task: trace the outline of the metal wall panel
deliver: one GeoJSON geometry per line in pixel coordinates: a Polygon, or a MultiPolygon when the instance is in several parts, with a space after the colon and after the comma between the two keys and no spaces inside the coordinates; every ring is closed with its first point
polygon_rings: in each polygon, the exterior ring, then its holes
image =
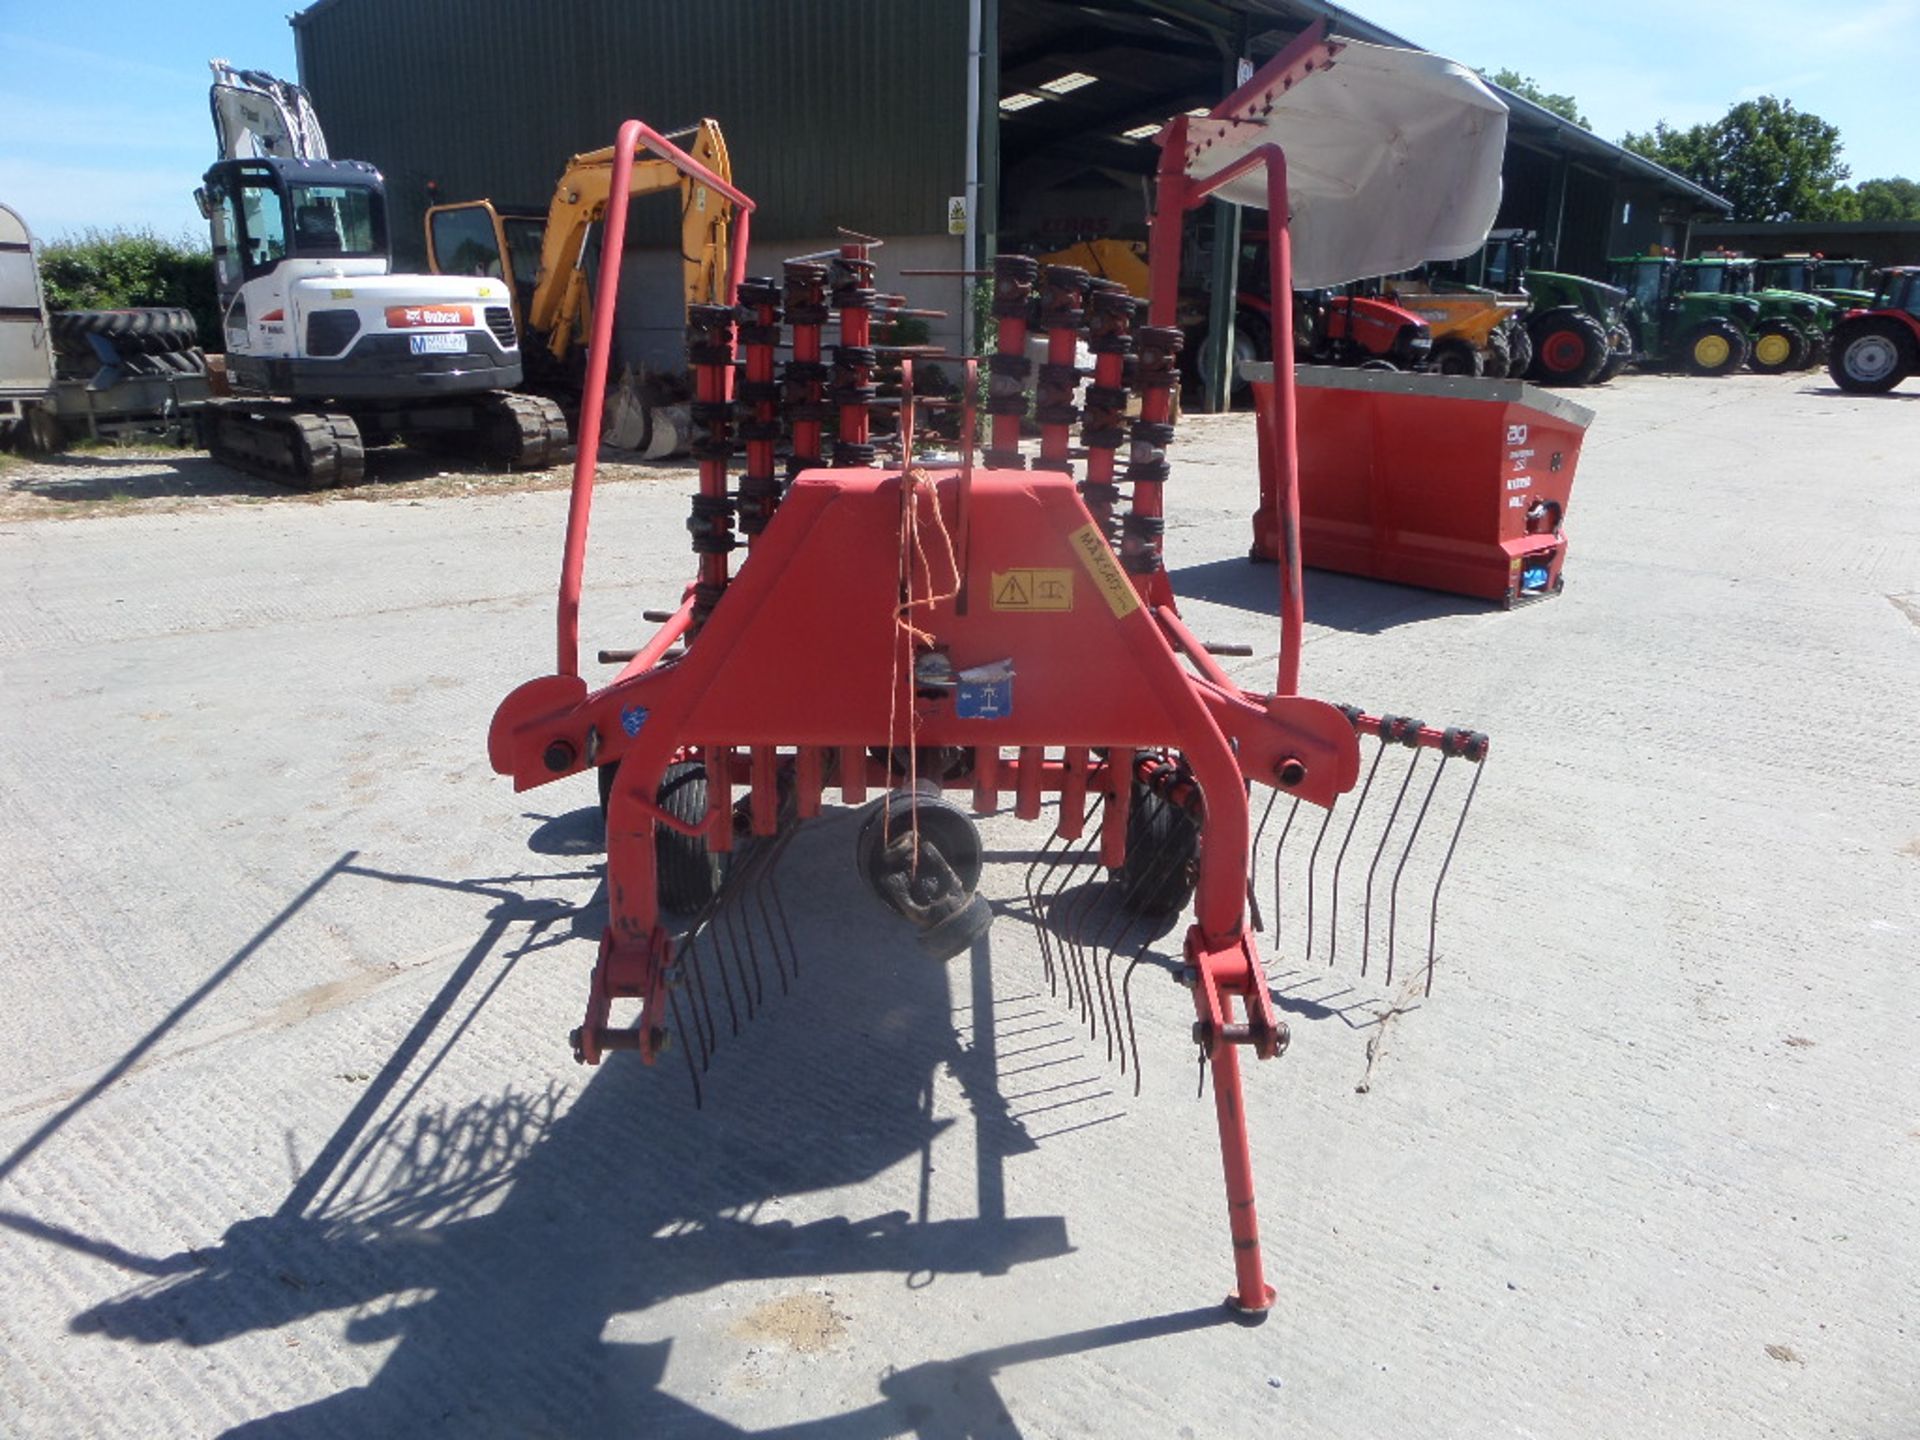
{"type": "MultiPolygon", "coordinates": [[[[736,181],[762,205],[753,232],[770,240],[829,234],[840,224],[883,236],[944,232],[947,198],[963,191],[966,142],[967,4],[965,0],[396,0],[325,0],[295,19],[303,82],[313,95],[334,154],[373,161],[388,177],[397,250],[402,260],[419,260],[422,216],[431,196],[544,206],[568,155],[610,143],[620,120],[634,115],[663,130],[713,115],[725,130],[736,181]]],[[[636,206],[632,244],[671,242],[667,207],[636,206]]]]}

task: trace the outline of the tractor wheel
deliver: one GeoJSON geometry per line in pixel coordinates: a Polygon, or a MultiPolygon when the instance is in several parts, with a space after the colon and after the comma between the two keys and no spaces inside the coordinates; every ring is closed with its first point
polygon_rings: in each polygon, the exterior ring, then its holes
{"type": "Polygon", "coordinates": [[[1680,361],[1689,373],[1705,377],[1719,377],[1733,373],[1744,367],[1751,349],[1747,338],[1735,325],[1723,319],[1710,319],[1693,328],[1682,337],[1679,348],[1680,361]]]}
{"type": "MultiPolygon", "coordinates": [[[[1244,399],[1249,394],[1249,384],[1240,374],[1240,365],[1271,359],[1271,340],[1269,328],[1264,318],[1242,309],[1235,316],[1233,337],[1234,341],[1233,373],[1229,383],[1229,401],[1244,399]]],[[[1213,351],[1208,342],[1208,332],[1203,328],[1188,342],[1196,347],[1195,361],[1196,372],[1203,386],[1211,386],[1213,371],[1213,351]]]]}
{"type": "Polygon", "coordinates": [[[1432,370],[1443,375],[1479,377],[1484,373],[1485,366],[1482,353],[1466,340],[1458,337],[1449,337],[1433,343],[1430,365],[1432,370]]]}
{"type": "Polygon", "coordinates": [[[1595,380],[1596,385],[1608,383],[1626,368],[1633,358],[1633,342],[1631,334],[1624,325],[1616,325],[1608,329],[1609,351],[1606,361],[1595,380]]]}
{"type": "Polygon", "coordinates": [[[1508,331],[1502,326],[1490,332],[1483,358],[1483,375],[1492,378],[1503,378],[1508,374],[1512,357],[1508,331]]]}
{"type": "Polygon", "coordinates": [[[1896,322],[1871,317],[1846,324],[1836,331],[1828,366],[1830,377],[1842,391],[1859,394],[1887,393],[1906,379],[1914,366],[1909,339],[1896,322]]]}
{"type": "Polygon", "coordinates": [[[1534,326],[1534,369],[1541,384],[1557,386],[1585,386],[1596,382],[1610,354],[1607,332],[1599,321],[1582,311],[1567,308],[1547,312],[1534,326]]]}
{"type": "Polygon", "coordinates": [[[179,307],[150,307],[129,309],[96,311],[54,311],[49,317],[49,328],[56,350],[73,355],[92,355],[87,336],[98,335],[111,340],[133,342],[130,348],[142,351],[187,348],[197,343],[197,327],[190,312],[179,307]]]}
{"type": "Polygon", "coordinates": [[[1520,379],[1526,376],[1532,367],[1535,353],[1531,333],[1524,324],[1515,323],[1508,334],[1509,360],[1506,372],[1507,379],[1520,379]]]}
{"type": "MultiPolygon", "coordinates": [[[[690,836],[658,823],[654,826],[659,907],[665,912],[690,915],[702,909],[713,897],[725,877],[728,855],[710,850],[705,835],[690,836]]],[[[661,811],[686,823],[699,823],[706,817],[707,803],[706,767],[697,761],[669,765],[661,781],[656,802],[661,811]]],[[[618,769],[618,763],[599,766],[598,781],[603,818],[607,815],[618,769]]]]}
{"type": "Polygon", "coordinates": [[[14,452],[25,457],[36,457],[51,454],[62,448],[65,435],[60,422],[53,412],[36,403],[29,402],[5,439],[14,452]]]}
{"type": "Polygon", "coordinates": [[[1773,318],[1762,322],[1756,329],[1749,363],[1752,369],[1762,374],[1775,375],[1806,368],[1811,347],[1806,334],[1796,325],[1784,319],[1773,318]]]}
{"type": "Polygon", "coordinates": [[[1158,792],[1137,782],[1133,785],[1128,820],[1125,853],[1121,875],[1121,904],[1129,912],[1154,916],[1178,914],[1192,896],[1196,879],[1199,831],[1193,816],[1158,792]]]}

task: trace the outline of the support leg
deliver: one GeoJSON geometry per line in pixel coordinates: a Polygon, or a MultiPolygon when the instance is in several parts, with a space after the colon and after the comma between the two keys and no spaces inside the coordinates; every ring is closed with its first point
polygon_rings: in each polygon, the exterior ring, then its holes
{"type": "Polygon", "coordinates": [[[1235,1253],[1236,1290],[1227,1303],[1248,1317],[1263,1317],[1275,1297],[1274,1289],[1265,1282],[1237,1045],[1215,1044],[1210,1060],[1229,1212],[1230,1230],[1235,1253]]]}

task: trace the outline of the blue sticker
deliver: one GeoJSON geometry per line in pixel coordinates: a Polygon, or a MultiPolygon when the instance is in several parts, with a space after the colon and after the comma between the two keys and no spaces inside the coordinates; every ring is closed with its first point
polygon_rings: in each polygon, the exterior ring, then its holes
{"type": "Polygon", "coordinates": [[[625,708],[621,713],[621,724],[626,734],[630,737],[636,736],[646,723],[649,713],[648,709],[636,705],[625,708]]]}
{"type": "Polygon", "coordinates": [[[957,688],[956,705],[956,717],[962,719],[997,720],[1011,716],[1013,679],[1010,674],[1000,678],[982,681],[961,680],[957,688]]]}

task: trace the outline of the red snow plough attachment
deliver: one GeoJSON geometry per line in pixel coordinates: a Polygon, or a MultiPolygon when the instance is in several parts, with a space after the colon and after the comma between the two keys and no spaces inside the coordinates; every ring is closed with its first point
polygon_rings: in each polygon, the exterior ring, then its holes
{"type": "MultiPolygon", "coordinates": [[[[1228,675],[1179,617],[1162,563],[1162,507],[1181,334],[1168,324],[1141,324],[1137,301],[1081,271],[1002,256],[992,271],[999,346],[987,365],[991,438],[976,456],[972,382],[961,390],[958,452],[923,459],[909,355],[898,405],[877,398],[871,323],[904,302],[875,292],[868,240],[786,264],[780,283],[740,275],[751,203],[635,120],[620,129],[580,433],[598,434],[632,156],[640,145],[728,194],[738,209],[730,307],[696,307],[689,322],[701,480],[689,523],[699,567],[679,606],[604,688],[580,678],[576,621],[595,455],[584,445],[577,463],[560,596],[558,673],[523,684],[498,708],[489,737],[491,763],[523,789],[597,767],[606,799],[608,923],[573,1046],[587,1064],[627,1048],[651,1062],[676,1032],[695,1090],[719,1043],[800,971],[776,870],[798,831],[829,804],[869,805],[853,858],[878,897],[912,924],[932,960],[968,951],[992,919],[979,890],[985,852],[970,809],[1047,822],[1052,834],[1025,880],[1049,978],[1138,1075],[1129,977],[1170,917],[1193,905],[1181,952],[1202,1065],[1214,1085],[1241,1310],[1267,1309],[1238,1056],[1276,1057],[1288,1043],[1247,914],[1254,881],[1279,883],[1311,846],[1305,906],[1286,905],[1290,944],[1351,943],[1356,924],[1383,968],[1409,947],[1401,881],[1424,873],[1420,929],[1427,930],[1487,746],[1485,736],[1342,708],[1295,694],[1301,634],[1298,546],[1288,547],[1278,692],[1249,691],[1228,675]],[[1334,818],[1343,794],[1386,795],[1398,783],[1387,823],[1334,818]],[[1276,839],[1269,853],[1252,826],[1249,786],[1265,787],[1276,839]],[[1032,380],[1038,454],[1021,448],[1032,380]],[[1073,361],[1081,339],[1095,356],[1090,386],[1073,361]],[[1312,836],[1299,807],[1324,813],[1312,836]]],[[[1274,144],[1215,168],[1178,121],[1164,140],[1171,163],[1192,172],[1171,203],[1191,207],[1228,180],[1263,167],[1285,214],[1285,159],[1274,144]]],[[[1281,56],[1215,113],[1246,114],[1330,64],[1340,49],[1313,36],[1281,56]]],[[[1277,380],[1279,492],[1292,507],[1291,375],[1277,380]]],[[[1178,241],[1178,207],[1155,231],[1155,262],[1178,241]]],[[[1274,294],[1290,286],[1286,243],[1271,246],[1274,294]]]]}

